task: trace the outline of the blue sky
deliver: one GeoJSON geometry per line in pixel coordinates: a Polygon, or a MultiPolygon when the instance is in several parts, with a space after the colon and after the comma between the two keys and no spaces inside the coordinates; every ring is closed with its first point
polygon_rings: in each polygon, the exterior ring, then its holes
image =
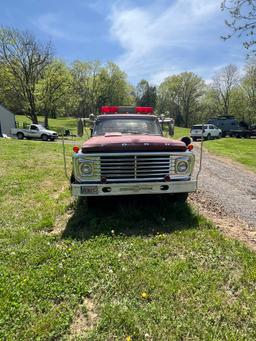
{"type": "Polygon", "coordinates": [[[136,0],[104,0],[18,0],[0,0],[1,15],[0,24],[4,26],[9,26],[24,30],[31,30],[39,40],[52,40],[56,55],[67,62],[71,62],[77,59],[84,60],[99,60],[103,62],[110,60],[114,61],[127,73],[129,81],[134,84],[143,78],[155,84],[159,84],[164,78],[170,75],[185,71],[192,71],[209,81],[215,72],[224,66],[231,63],[241,68],[245,62],[246,53],[239,39],[234,39],[224,42],[219,38],[227,30],[224,24],[224,15],[220,10],[220,0],[160,0],[156,1],[136,0]]]}

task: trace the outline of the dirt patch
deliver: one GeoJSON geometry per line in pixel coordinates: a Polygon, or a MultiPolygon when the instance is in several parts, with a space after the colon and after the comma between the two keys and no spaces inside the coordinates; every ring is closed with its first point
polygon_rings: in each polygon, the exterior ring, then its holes
{"type": "Polygon", "coordinates": [[[70,333],[68,339],[69,340],[75,340],[79,338],[84,338],[92,328],[96,325],[98,316],[95,310],[95,305],[92,298],[87,296],[79,307],[75,317],[70,327],[70,333]]]}
{"type": "MultiPolygon", "coordinates": [[[[48,233],[52,235],[59,235],[63,233],[66,228],[67,223],[74,213],[72,208],[69,208],[64,214],[60,215],[57,217],[54,225],[51,229],[47,229],[46,233],[48,233]]],[[[72,201],[70,205],[71,207],[72,205],[72,201]]]]}
{"type": "Polygon", "coordinates": [[[227,236],[240,241],[247,245],[252,250],[256,251],[256,231],[255,227],[250,224],[248,224],[236,217],[233,217],[225,211],[225,207],[218,202],[212,199],[205,193],[201,191],[197,191],[196,193],[192,193],[189,198],[189,202],[198,212],[200,214],[204,216],[213,222],[219,230],[227,236]]]}

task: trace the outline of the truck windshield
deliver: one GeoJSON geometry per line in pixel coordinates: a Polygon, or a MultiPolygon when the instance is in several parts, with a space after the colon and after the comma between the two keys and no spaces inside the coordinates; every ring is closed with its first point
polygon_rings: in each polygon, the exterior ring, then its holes
{"type": "MultiPolygon", "coordinates": [[[[191,128],[194,130],[198,129],[196,130],[202,130],[202,125],[195,125],[191,128]]],[[[207,128],[205,125],[204,128],[207,128]]]]}
{"type": "Polygon", "coordinates": [[[104,135],[107,133],[111,133],[116,132],[124,134],[132,134],[155,135],[161,135],[161,130],[157,119],[143,118],[111,118],[107,119],[101,119],[96,122],[94,129],[93,135],[104,135]]]}

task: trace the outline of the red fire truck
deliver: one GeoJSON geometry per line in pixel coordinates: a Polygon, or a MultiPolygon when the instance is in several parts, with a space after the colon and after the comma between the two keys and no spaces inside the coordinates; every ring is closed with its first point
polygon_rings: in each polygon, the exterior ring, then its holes
{"type": "Polygon", "coordinates": [[[174,200],[185,201],[189,192],[196,191],[196,182],[192,177],[195,159],[190,141],[187,137],[180,140],[174,140],[163,136],[159,122],[158,117],[154,115],[152,107],[144,107],[104,106],[100,108],[101,114],[95,120],[91,138],[83,143],[81,148],[74,146],[73,163],[73,170],[71,178],[72,193],[75,197],[86,196],[103,196],[145,194],[170,194],[174,200]]]}

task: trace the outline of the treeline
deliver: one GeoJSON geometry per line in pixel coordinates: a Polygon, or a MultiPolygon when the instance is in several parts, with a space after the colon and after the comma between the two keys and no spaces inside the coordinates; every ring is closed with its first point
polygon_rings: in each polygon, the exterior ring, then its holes
{"type": "Polygon", "coordinates": [[[133,89],[128,83],[126,74],[115,64],[111,62],[104,65],[97,61],[89,62],[75,61],[71,65],[67,65],[64,61],[54,58],[53,49],[50,43],[42,44],[35,39],[30,33],[9,29],[0,29],[0,100],[4,105],[15,113],[21,113],[26,115],[36,124],[38,120],[37,116],[39,113],[45,116],[45,125],[48,126],[48,117],[67,116],[67,115],[85,117],[92,113],[96,112],[99,106],[104,105],[110,105],[114,103],[124,104],[129,104],[135,100],[132,94],[133,89]]]}
{"type": "Polygon", "coordinates": [[[75,61],[70,64],[55,58],[51,44],[43,44],[38,41],[30,33],[6,28],[1,28],[0,33],[0,102],[16,114],[24,114],[37,124],[39,114],[45,117],[45,125],[48,126],[48,117],[55,118],[62,116],[88,117],[92,113],[97,113],[100,106],[105,105],[130,105],[153,106],[158,114],[163,114],[175,118],[176,124],[187,127],[197,122],[202,122],[213,116],[220,115],[235,115],[238,120],[244,120],[251,124],[256,121],[256,60],[247,63],[243,75],[240,75],[236,66],[232,65],[225,67],[216,73],[210,84],[206,84],[204,80],[192,72],[186,72],[168,77],[157,87],[144,80],[140,81],[135,88],[128,82],[126,74],[114,62],[109,62],[103,65],[98,61],[75,61]]]}
{"type": "Polygon", "coordinates": [[[175,118],[177,125],[189,127],[196,122],[205,122],[211,117],[215,117],[219,115],[233,115],[240,121],[245,121],[251,124],[256,122],[256,60],[251,60],[244,68],[243,76],[239,73],[238,68],[234,65],[229,65],[216,72],[212,80],[207,85],[202,78],[191,72],[185,72],[178,75],[174,75],[166,78],[160,85],[157,92],[157,108],[159,112],[170,112],[175,118]]]}

